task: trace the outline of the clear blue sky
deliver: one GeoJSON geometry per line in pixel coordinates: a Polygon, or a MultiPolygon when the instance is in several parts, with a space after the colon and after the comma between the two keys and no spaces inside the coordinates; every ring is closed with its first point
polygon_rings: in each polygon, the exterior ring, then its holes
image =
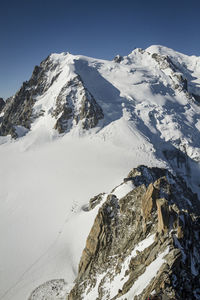
{"type": "Polygon", "coordinates": [[[164,1],[160,0],[140,0],[136,1],[132,0],[114,0],[101,1],[79,0],[9,0],[11,1],[2,0],[0,10],[0,96],[6,98],[15,93],[21,85],[23,81],[28,80],[35,65],[40,63],[41,60],[47,57],[49,53],[68,51],[74,54],[82,54],[100,58],[111,59],[117,54],[126,55],[132,51],[135,47],[145,48],[153,44],[161,44],[187,54],[200,56],[200,0],[183,1],[177,0],[168,0],[164,1]]]}

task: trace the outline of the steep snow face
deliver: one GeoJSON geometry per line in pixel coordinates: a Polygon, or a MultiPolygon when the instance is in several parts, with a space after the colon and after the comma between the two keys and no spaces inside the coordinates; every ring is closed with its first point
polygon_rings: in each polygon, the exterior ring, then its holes
{"type": "MultiPolygon", "coordinates": [[[[0,285],[0,299],[26,299],[33,289],[46,281],[62,278],[71,283],[76,275],[76,269],[85,241],[95,216],[88,218],[82,209],[91,197],[103,191],[109,193],[112,187],[117,185],[130,169],[140,164],[170,168],[181,175],[198,191],[199,179],[200,144],[199,133],[200,128],[198,99],[199,94],[199,58],[186,56],[161,46],[153,46],[145,50],[136,49],[129,55],[122,58],[120,62],[96,59],[78,55],[74,56],[68,53],[52,54],[35,69],[30,80],[24,84],[17,94],[7,101],[0,114],[0,175],[2,186],[0,190],[0,209],[2,213],[0,233],[5,239],[1,246],[0,285]],[[22,137],[12,141],[11,136],[22,137]]],[[[116,192],[122,196],[128,187],[124,190],[122,185],[116,192]]]]}

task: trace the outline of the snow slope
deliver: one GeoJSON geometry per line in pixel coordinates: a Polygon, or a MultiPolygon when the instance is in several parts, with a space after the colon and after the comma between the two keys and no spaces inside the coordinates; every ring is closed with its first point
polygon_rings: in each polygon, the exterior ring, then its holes
{"type": "MultiPolygon", "coordinates": [[[[169,168],[183,176],[196,192],[198,189],[199,181],[200,141],[199,137],[200,123],[199,118],[200,108],[193,95],[200,95],[200,58],[187,56],[161,46],[152,46],[145,50],[137,49],[119,62],[102,60],[81,56],[75,56],[68,53],[52,54],[49,59],[53,67],[45,72],[45,89],[43,93],[36,95],[33,110],[35,117],[29,131],[19,126],[16,128],[22,137],[14,141],[9,137],[0,137],[0,178],[1,182],[0,197],[0,232],[3,242],[0,247],[0,299],[26,300],[34,288],[47,281],[62,278],[71,285],[76,275],[78,262],[97,210],[88,213],[83,209],[91,197],[103,191],[109,194],[113,187],[117,186],[132,168],[142,164],[169,168]],[[103,110],[104,118],[98,122],[97,126],[87,131],[82,128],[81,121],[77,124],[73,119],[71,129],[61,136],[54,128],[56,118],[52,114],[56,107],[56,100],[64,86],[79,75],[85,87],[91,94],[103,110]],[[187,90],[184,85],[184,80],[187,80],[187,90]]],[[[82,87],[77,87],[76,98],[73,105],[79,110],[82,87]]],[[[117,194],[123,195],[130,187],[118,187],[117,194]]],[[[71,90],[67,90],[63,97],[67,97],[71,90]]]]}
{"type": "MultiPolygon", "coordinates": [[[[86,239],[95,218],[98,208],[90,212],[85,212],[84,207],[93,196],[103,191],[109,193],[113,187],[119,184],[121,180],[129,171],[131,166],[135,166],[139,163],[146,164],[153,160],[152,152],[142,155],[134,150],[134,146],[129,150],[115,145],[98,137],[79,138],[66,135],[50,142],[43,138],[44,134],[43,129],[33,144],[35,134],[30,133],[17,141],[9,142],[0,146],[1,167],[0,171],[1,185],[0,195],[1,203],[0,233],[4,240],[1,246],[0,277],[1,299],[27,299],[33,289],[45,282],[54,279],[64,278],[67,283],[72,283],[77,273],[77,268],[80,256],[85,244],[86,239]]],[[[156,165],[164,165],[158,161],[156,165]]]]}

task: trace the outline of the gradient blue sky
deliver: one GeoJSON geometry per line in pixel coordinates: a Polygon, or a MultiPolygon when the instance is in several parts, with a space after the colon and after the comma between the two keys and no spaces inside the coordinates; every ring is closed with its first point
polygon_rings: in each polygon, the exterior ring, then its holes
{"type": "Polygon", "coordinates": [[[74,54],[82,54],[100,58],[111,59],[117,54],[126,55],[132,51],[135,47],[145,48],[153,44],[161,44],[187,54],[200,56],[200,0],[183,1],[175,0],[154,0],[148,1],[144,0],[132,1],[124,0],[118,1],[109,0],[93,1],[87,0],[83,1],[77,0],[58,0],[54,1],[48,0],[12,0],[8,1],[2,0],[0,8],[0,96],[6,98],[14,94],[21,85],[23,81],[28,80],[35,65],[40,63],[41,60],[47,57],[49,53],[68,51],[74,54]]]}

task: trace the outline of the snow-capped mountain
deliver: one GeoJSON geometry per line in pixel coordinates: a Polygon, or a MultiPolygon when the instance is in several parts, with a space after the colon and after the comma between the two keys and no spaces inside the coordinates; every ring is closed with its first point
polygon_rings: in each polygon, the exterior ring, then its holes
{"type": "MultiPolygon", "coordinates": [[[[2,188],[0,192],[2,216],[0,230],[5,239],[2,249],[0,299],[27,299],[33,289],[41,284],[50,281],[40,291],[51,289],[52,279],[65,279],[56,283],[63,287],[63,295],[52,299],[63,299],[76,276],[79,260],[92,224],[97,213],[95,209],[88,212],[84,209],[91,197],[102,192],[110,193],[121,181],[132,168],[141,165],[166,168],[174,175],[184,179],[194,193],[199,193],[200,129],[200,57],[188,56],[162,46],[151,46],[145,50],[136,49],[126,57],[117,56],[111,61],[97,59],[66,53],[52,54],[35,68],[29,81],[25,82],[18,92],[5,102],[0,98],[0,139],[1,175],[2,188]]],[[[38,295],[30,299],[40,299],[38,295]]]]}
{"type": "Polygon", "coordinates": [[[199,111],[200,83],[200,58],[194,56],[190,57],[161,46],[151,46],[145,50],[137,49],[125,57],[117,57],[112,61],[99,60],[81,56],[74,56],[68,53],[52,54],[38,66],[34,69],[31,79],[23,85],[16,95],[8,100],[1,114],[1,124],[0,131],[1,135],[10,135],[16,138],[30,131],[38,131],[45,126],[48,135],[56,136],[55,128],[60,133],[75,132],[82,135],[86,129],[96,128],[95,132],[100,131],[100,135],[106,136],[108,132],[118,131],[118,124],[122,123],[130,135],[138,135],[151,143],[156,151],[164,147],[172,146],[184,153],[186,152],[191,159],[199,160],[199,146],[197,137],[199,130],[199,120],[198,115],[199,111]]]}

